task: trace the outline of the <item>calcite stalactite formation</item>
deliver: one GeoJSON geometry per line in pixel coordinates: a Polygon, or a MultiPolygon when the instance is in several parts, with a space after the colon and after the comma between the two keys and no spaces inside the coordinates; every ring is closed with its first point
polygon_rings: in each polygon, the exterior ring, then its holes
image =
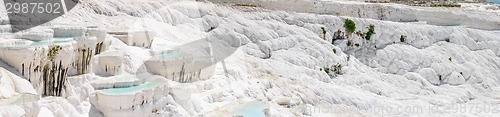
{"type": "Polygon", "coordinates": [[[27,31],[12,35],[12,39],[2,42],[0,49],[0,59],[16,69],[26,78],[32,83],[38,94],[49,96],[64,96],[65,89],[67,82],[67,76],[84,74],[89,72],[90,60],[94,55],[104,51],[107,44],[104,39],[106,34],[103,29],[95,27],[60,26],[53,26],[55,27],[27,31]]]}

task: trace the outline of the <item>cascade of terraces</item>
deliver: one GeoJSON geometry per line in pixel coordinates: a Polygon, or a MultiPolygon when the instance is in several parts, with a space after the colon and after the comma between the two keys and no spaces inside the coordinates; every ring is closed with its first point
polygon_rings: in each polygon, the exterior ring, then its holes
{"type": "MultiPolygon", "coordinates": [[[[124,53],[109,48],[112,42],[109,38],[115,38],[127,45],[146,49],[150,49],[156,32],[150,31],[108,31],[104,28],[96,26],[73,26],[59,25],[61,26],[43,27],[39,27],[29,30],[17,33],[4,33],[0,35],[0,60],[12,67],[19,72],[22,77],[29,81],[36,91],[36,95],[24,95],[20,97],[14,97],[17,99],[23,99],[32,98],[31,102],[39,100],[41,96],[46,96],[67,97],[67,92],[66,87],[74,82],[78,82],[83,78],[90,78],[85,76],[90,76],[92,86],[96,91],[89,100],[93,105],[107,116],[118,116],[113,114],[117,111],[124,111],[119,115],[124,115],[132,113],[148,112],[139,110],[148,108],[143,107],[149,104],[155,103],[160,96],[169,93],[165,80],[146,81],[133,74],[125,72],[124,67],[124,53]],[[124,103],[114,102],[125,99],[136,100],[129,103],[124,103]],[[83,76],[85,77],[73,77],[75,76],[83,76]],[[125,111],[127,110],[135,110],[137,111],[125,111]]],[[[164,76],[167,79],[183,83],[187,83],[210,78],[215,67],[210,67],[214,62],[211,55],[205,56],[199,56],[174,50],[175,46],[171,46],[164,48],[153,54],[151,59],[147,60],[143,66],[151,70],[153,74],[164,76]]],[[[207,53],[212,53],[211,47],[206,47],[207,53]]]]}

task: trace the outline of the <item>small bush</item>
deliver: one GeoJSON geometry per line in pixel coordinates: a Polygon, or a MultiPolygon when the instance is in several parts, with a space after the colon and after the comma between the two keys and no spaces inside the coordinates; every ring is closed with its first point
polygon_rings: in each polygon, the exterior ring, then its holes
{"type": "Polygon", "coordinates": [[[237,6],[250,7],[257,7],[257,5],[251,4],[235,4],[232,6],[237,6]]]}
{"type": "Polygon", "coordinates": [[[430,7],[461,7],[461,5],[459,4],[431,4],[430,7]]]}
{"type": "Polygon", "coordinates": [[[62,47],[58,45],[50,48],[48,53],[47,54],[48,57],[50,61],[53,61],[58,53],[58,51],[62,50],[62,47]]]}
{"type": "Polygon", "coordinates": [[[325,27],[321,27],[321,28],[323,32],[323,39],[326,40],[326,35],[327,31],[326,31],[325,27]]]}
{"type": "Polygon", "coordinates": [[[333,70],[335,74],[341,74],[342,70],[342,65],[338,63],[337,64],[333,66],[333,70]]]}
{"type": "Polygon", "coordinates": [[[358,47],[361,45],[358,43],[356,43],[355,46],[358,47]]]}
{"type": "Polygon", "coordinates": [[[333,48],[332,50],[336,55],[337,53],[337,52],[336,48],[333,48]]]}
{"type": "Polygon", "coordinates": [[[450,38],[446,38],[445,41],[447,42],[451,42],[450,38]]]}
{"type": "Polygon", "coordinates": [[[321,27],[321,28],[323,32],[323,34],[326,34],[327,32],[325,28],[326,27],[321,27]]]}
{"type": "Polygon", "coordinates": [[[369,25],[368,29],[369,27],[369,32],[375,33],[374,32],[374,30],[375,26],[373,25],[369,25]]]}
{"type": "Polygon", "coordinates": [[[371,40],[372,35],[375,34],[374,30],[375,26],[373,25],[371,25],[367,28],[370,30],[366,33],[365,38],[367,40],[371,40]]]}
{"type": "Polygon", "coordinates": [[[353,46],[353,44],[352,40],[348,40],[347,42],[347,46],[353,46]]]}
{"type": "Polygon", "coordinates": [[[325,67],[324,69],[325,73],[329,74],[330,70],[328,67],[325,67]]]}
{"type": "Polygon", "coordinates": [[[354,33],[356,29],[356,26],[353,20],[349,19],[346,19],[345,22],[344,27],[346,28],[346,32],[350,34],[354,33]]]}
{"type": "Polygon", "coordinates": [[[450,57],[447,59],[450,61],[452,61],[452,58],[450,57]]]}
{"type": "Polygon", "coordinates": [[[404,35],[401,35],[400,40],[400,42],[405,42],[406,38],[404,35]]]}
{"type": "Polygon", "coordinates": [[[356,35],[363,37],[364,33],[360,32],[362,31],[358,31],[357,30],[356,35]]]}

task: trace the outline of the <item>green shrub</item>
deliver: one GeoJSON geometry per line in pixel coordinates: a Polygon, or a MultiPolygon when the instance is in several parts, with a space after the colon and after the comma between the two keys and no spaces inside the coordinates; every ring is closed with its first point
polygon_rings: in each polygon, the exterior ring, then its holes
{"type": "Polygon", "coordinates": [[[321,28],[323,32],[323,39],[326,40],[326,35],[327,31],[326,31],[325,27],[321,27],[321,28]]]}
{"type": "Polygon", "coordinates": [[[58,53],[59,50],[62,50],[62,47],[58,45],[50,48],[48,53],[47,54],[48,57],[50,61],[53,61],[58,53]]]}
{"type": "Polygon", "coordinates": [[[326,27],[321,27],[321,28],[323,32],[323,34],[326,34],[327,32],[325,28],[326,27]]]}
{"type": "Polygon", "coordinates": [[[371,36],[376,33],[374,31],[375,26],[373,25],[371,25],[367,28],[370,30],[366,33],[365,38],[367,40],[371,40],[371,36]]]}
{"type": "Polygon", "coordinates": [[[324,70],[328,75],[330,71],[331,70],[327,67],[325,67],[324,70]]]}
{"type": "Polygon", "coordinates": [[[445,41],[447,42],[451,42],[450,38],[446,38],[445,41]]]}
{"type": "Polygon", "coordinates": [[[404,35],[401,35],[400,40],[400,42],[405,42],[406,38],[404,35]]]}
{"type": "Polygon", "coordinates": [[[347,46],[353,46],[353,41],[352,40],[348,40],[347,42],[347,46]]]}
{"type": "Polygon", "coordinates": [[[363,37],[364,33],[360,32],[362,31],[357,31],[355,34],[359,36],[363,37]]]}
{"type": "Polygon", "coordinates": [[[345,22],[344,27],[346,28],[346,32],[350,34],[354,33],[356,29],[356,26],[353,20],[349,19],[346,19],[345,22]]]}
{"type": "Polygon", "coordinates": [[[434,7],[461,7],[461,5],[459,4],[432,4],[429,6],[434,7]]]}
{"type": "Polygon", "coordinates": [[[337,52],[336,48],[333,48],[332,50],[336,55],[337,53],[337,52]]]}
{"type": "Polygon", "coordinates": [[[334,64],[333,70],[335,74],[341,74],[342,69],[342,65],[338,63],[335,65],[334,64]]]}
{"type": "Polygon", "coordinates": [[[371,24],[372,25],[369,25],[368,29],[369,27],[369,32],[375,33],[374,32],[374,30],[375,26],[371,24]]]}
{"type": "Polygon", "coordinates": [[[361,45],[358,43],[356,43],[355,46],[358,47],[361,45]]]}
{"type": "Polygon", "coordinates": [[[452,61],[452,58],[450,57],[447,59],[450,61],[452,61]]]}

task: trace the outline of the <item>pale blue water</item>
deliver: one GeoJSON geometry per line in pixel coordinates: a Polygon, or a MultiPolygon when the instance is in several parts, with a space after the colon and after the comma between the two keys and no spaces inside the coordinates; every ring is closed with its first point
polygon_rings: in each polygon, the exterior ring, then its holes
{"type": "Polygon", "coordinates": [[[5,38],[9,38],[13,37],[13,34],[9,33],[0,33],[0,37],[5,38]]]}
{"type": "Polygon", "coordinates": [[[209,60],[213,58],[210,56],[195,56],[194,59],[197,60],[209,60]]]}
{"type": "Polygon", "coordinates": [[[34,46],[42,46],[51,44],[56,43],[63,43],[68,42],[73,40],[65,39],[52,39],[54,40],[46,41],[36,41],[31,43],[27,42],[20,41],[16,42],[10,42],[0,43],[0,47],[17,47],[34,46]]]}
{"type": "Polygon", "coordinates": [[[51,40],[55,43],[59,43],[68,42],[73,40],[73,38],[54,38],[51,40]]]}
{"type": "MultiPolygon", "coordinates": [[[[16,47],[33,46],[40,46],[47,45],[53,43],[62,43],[71,41],[72,40],[76,37],[54,37],[52,40],[48,41],[44,41],[32,42],[31,44],[28,42],[20,42],[22,41],[16,42],[12,42],[0,43],[0,47],[16,47]]],[[[9,33],[0,33],[0,37],[7,38],[12,38],[13,36],[13,34],[9,33]]]]}
{"type": "Polygon", "coordinates": [[[233,113],[233,115],[238,115],[246,117],[265,117],[265,115],[263,111],[268,105],[262,102],[250,102],[248,103],[243,105],[242,108],[233,113]]]}
{"type": "Polygon", "coordinates": [[[488,0],[486,1],[492,2],[496,4],[500,4],[500,0],[488,0]]]}
{"type": "Polygon", "coordinates": [[[449,26],[447,27],[456,28],[464,28],[466,26],[458,25],[456,26],[449,26]]]}
{"type": "Polygon", "coordinates": [[[174,44],[165,44],[158,46],[163,49],[171,49],[177,47],[178,47],[178,45],[174,44]]]}
{"type": "Polygon", "coordinates": [[[104,52],[98,55],[101,56],[116,56],[120,55],[120,52],[116,51],[108,51],[104,52]]]}
{"type": "Polygon", "coordinates": [[[58,37],[52,37],[55,38],[61,38],[59,39],[68,38],[73,38],[82,37],[80,36],[60,36],[58,37]]]}
{"type": "Polygon", "coordinates": [[[74,38],[81,37],[79,36],[64,36],[60,37],[53,37],[53,42],[55,43],[59,43],[68,42],[74,40],[74,38]]]}
{"type": "Polygon", "coordinates": [[[176,58],[183,57],[192,56],[190,54],[184,53],[177,53],[173,52],[175,53],[167,53],[159,56],[160,59],[167,59],[176,58]]]}
{"type": "Polygon", "coordinates": [[[7,43],[0,43],[0,47],[22,47],[27,46],[30,44],[26,42],[17,42],[9,43],[5,42],[7,43]]]}
{"type": "Polygon", "coordinates": [[[129,93],[138,92],[144,90],[153,88],[159,84],[158,82],[147,82],[141,85],[129,87],[121,88],[115,88],[102,90],[102,92],[106,94],[117,95],[125,94],[129,93]]]}
{"type": "Polygon", "coordinates": [[[63,43],[71,41],[71,40],[58,39],[54,39],[50,41],[40,41],[31,43],[30,47],[31,46],[41,46],[46,45],[59,43],[63,43]]]}
{"type": "Polygon", "coordinates": [[[34,42],[29,45],[31,46],[36,46],[47,45],[51,42],[45,41],[41,41],[37,42],[34,42]]]}

